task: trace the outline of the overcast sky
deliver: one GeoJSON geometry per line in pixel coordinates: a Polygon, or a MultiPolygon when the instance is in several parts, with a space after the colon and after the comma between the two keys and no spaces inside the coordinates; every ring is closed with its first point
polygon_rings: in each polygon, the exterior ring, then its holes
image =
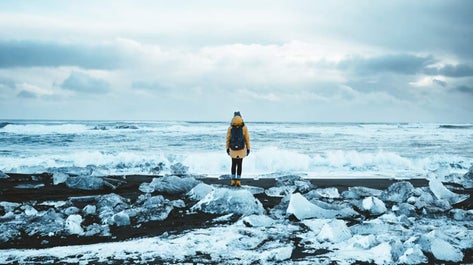
{"type": "Polygon", "coordinates": [[[230,120],[234,110],[240,110],[247,121],[393,122],[408,122],[473,123],[473,1],[439,0],[419,1],[290,1],[140,1],[74,1],[39,1],[1,0],[0,8],[0,119],[95,119],[221,121],[230,120]]]}

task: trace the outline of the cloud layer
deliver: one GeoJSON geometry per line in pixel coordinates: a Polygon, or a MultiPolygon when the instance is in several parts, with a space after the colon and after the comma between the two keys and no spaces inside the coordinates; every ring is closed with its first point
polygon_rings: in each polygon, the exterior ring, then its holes
{"type": "Polygon", "coordinates": [[[373,1],[354,3],[344,1],[318,2],[243,2],[236,5],[208,0],[185,8],[172,3],[156,1],[141,1],[137,4],[131,1],[88,3],[73,0],[68,4],[51,0],[47,3],[30,9],[19,1],[0,2],[0,62],[1,118],[139,119],[225,120],[238,108],[253,120],[316,121],[413,121],[436,122],[473,122],[472,90],[473,72],[473,54],[470,43],[473,38],[473,20],[470,15],[473,5],[467,1],[433,1],[427,3],[407,1],[384,3],[373,1]],[[87,111],[79,111],[81,106],[87,106],[87,111]]]}

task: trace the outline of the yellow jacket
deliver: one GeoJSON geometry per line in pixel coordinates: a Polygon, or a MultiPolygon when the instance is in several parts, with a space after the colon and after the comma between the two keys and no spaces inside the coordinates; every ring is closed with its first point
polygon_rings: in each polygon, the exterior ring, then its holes
{"type": "Polygon", "coordinates": [[[226,149],[229,149],[230,143],[231,134],[231,130],[232,126],[242,126],[243,131],[243,135],[245,142],[245,148],[240,150],[234,150],[230,149],[230,156],[233,158],[242,158],[246,157],[247,151],[248,150],[250,150],[250,140],[248,130],[246,125],[244,125],[243,119],[239,116],[234,116],[229,127],[227,131],[226,144],[226,149]]]}

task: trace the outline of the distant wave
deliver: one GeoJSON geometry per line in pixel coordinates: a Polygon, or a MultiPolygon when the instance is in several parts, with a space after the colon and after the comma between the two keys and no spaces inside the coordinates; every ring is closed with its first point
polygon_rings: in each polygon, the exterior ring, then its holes
{"type": "Polygon", "coordinates": [[[448,129],[469,129],[473,128],[473,125],[469,124],[470,125],[450,125],[446,124],[448,125],[440,125],[439,128],[448,129]]]}
{"type": "Polygon", "coordinates": [[[5,122],[1,122],[0,125],[0,129],[4,128],[5,127],[10,124],[12,123],[5,122]]]}

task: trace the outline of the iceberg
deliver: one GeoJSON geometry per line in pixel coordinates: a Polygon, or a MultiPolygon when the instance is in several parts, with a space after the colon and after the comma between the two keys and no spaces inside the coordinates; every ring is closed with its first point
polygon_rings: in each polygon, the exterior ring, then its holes
{"type": "Polygon", "coordinates": [[[255,198],[252,193],[247,190],[243,189],[239,189],[217,188],[211,192],[202,199],[191,208],[191,211],[200,211],[208,213],[217,214],[226,214],[233,213],[245,215],[260,214],[264,214],[264,209],[260,201],[255,198]]]}

